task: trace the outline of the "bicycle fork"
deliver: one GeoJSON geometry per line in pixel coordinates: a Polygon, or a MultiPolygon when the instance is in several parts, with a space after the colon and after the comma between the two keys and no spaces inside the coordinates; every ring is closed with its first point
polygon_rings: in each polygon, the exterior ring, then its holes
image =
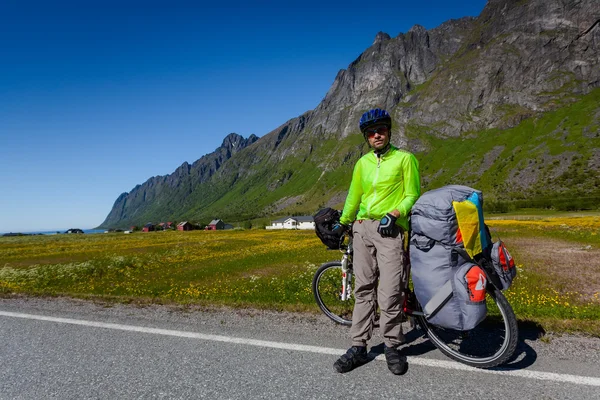
{"type": "Polygon", "coordinates": [[[352,275],[353,271],[348,266],[348,255],[345,253],[341,261],[342,277],[342,291],[340,295],[340,300],[344,301],[348,300],[352,293],[352,288],[350,283],[352,282],[352,275]]]}

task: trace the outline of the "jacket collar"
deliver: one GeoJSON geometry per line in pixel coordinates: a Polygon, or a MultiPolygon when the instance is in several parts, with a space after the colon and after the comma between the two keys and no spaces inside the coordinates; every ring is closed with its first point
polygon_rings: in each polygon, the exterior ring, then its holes
{"type": "Polygon", "coordinates": [[[390,143],[388,143],[388,144],[385,148],[380,151],[377,151],[373,150],[373,154],[377,157],[382,157],[382,158],[392,153],[396,148],[390,143]]]}

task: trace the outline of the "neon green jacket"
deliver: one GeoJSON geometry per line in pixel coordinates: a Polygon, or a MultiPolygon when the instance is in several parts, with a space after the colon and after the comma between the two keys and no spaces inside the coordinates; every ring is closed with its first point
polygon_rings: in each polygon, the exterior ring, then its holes
{"type": "Polygon", "coordinates": [[[360,158],[355,166],[349,191],[346,200],[340,222],[345,225],[349,225],[355,220],[363,220],[367,219],[378,220],[395,209],[399,210],[401,214],[395,223],[408,231],[408,217],[410,210],[420,195],[420,179],[417,160],[412,153],[391,146],[389,150],[379,158],[372,150],[360,158]]]}

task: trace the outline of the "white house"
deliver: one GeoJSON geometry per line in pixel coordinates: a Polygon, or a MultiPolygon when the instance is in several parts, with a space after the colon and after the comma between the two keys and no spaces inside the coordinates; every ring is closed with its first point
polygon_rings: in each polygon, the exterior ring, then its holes
{"type": "Polygon", "coordinates": [[[272,221],[272,225],[265,228],[267,229],[294,229],[311,230],[315,228],[313,216],[294,216],[292,217],[286,217],[282,218],[272,221]]]}

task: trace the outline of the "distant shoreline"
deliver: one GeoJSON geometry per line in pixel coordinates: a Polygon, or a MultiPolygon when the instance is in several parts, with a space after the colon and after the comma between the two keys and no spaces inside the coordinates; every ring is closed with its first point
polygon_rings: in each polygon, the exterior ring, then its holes
{"type": "MultiPolygon", "coordinates": [[[[20,232],[17,231],[13,232],[0,232],[0,236],[7,235],[5,234],[12,235],[10,234],[17,235],[49,235],[64,234],[69,229],[64,229],[60,230],[48,230],[42,231],[20,232]]],[[[82,229],[85,235],[86,234],[104,233],[106,231],[103,229],[82,229]]]]}

